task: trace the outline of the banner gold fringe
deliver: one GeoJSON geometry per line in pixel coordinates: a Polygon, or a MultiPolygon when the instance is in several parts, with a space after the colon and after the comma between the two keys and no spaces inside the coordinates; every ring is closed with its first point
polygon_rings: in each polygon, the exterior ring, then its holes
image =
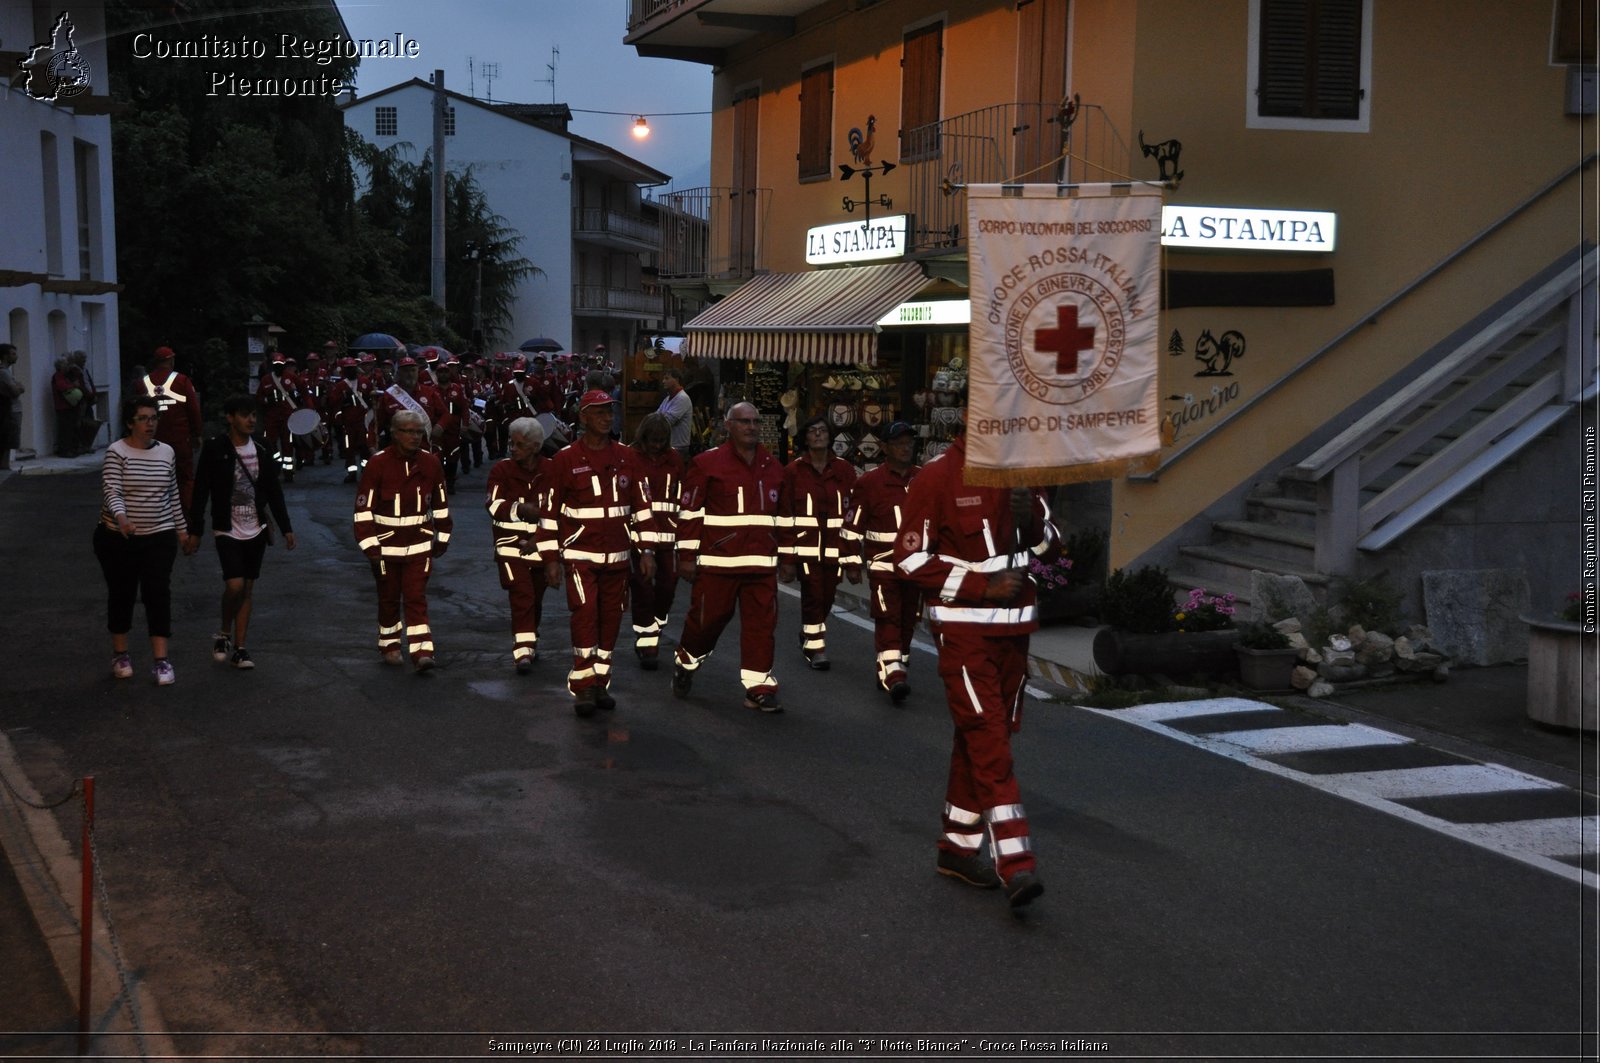
{"type": "Polygon", "coordinates": [[[964,468],[964,482],[970,485],[996,487],[1043,487],[1111,479],[1133,472],[1144,472],[1152,470],[1159,464],[1160,451],[1144,455],[1138,455],[1101,462],[1054,467],[1005,468],[975,467],[969,463],[964,468]]]}

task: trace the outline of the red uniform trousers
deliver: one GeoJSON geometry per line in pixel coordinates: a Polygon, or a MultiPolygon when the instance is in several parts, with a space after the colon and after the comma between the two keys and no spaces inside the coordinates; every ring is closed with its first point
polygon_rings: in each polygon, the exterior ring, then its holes
{"type": "Polygon", "coordinates": [[[873,620],[878,682],[883,689],[889,690],[897,683],[906,681],[910,661],[911,645],[920,614],[921,592],[915,584],[887,575],[872,573],[869,577],[870,614],[873,620]]]}
{"type": "Polygon", "coordinates": [[[411,656],[433,655],[434,649],[427,609],[426,590],[431,571],[431,554],[404,558],[392,557],[371,561],[377,589],[380,652],[400,648],[403,634],[411,656]]]}
{"type": "Polygon", "coordinates": [[[771,572],[745,573],[719,573],[702,565],[692,585],[691,600],[675,660],[678,665],[691,672],[695,671],[709,656],[737,608],[740,618],[741,683],[749,694],[774,693],[778,683],[771,673],[777,612],[776,576],[771,572]]]}
{"type": "Polygon", "coordinates": [[[536,657],[539,627],[542,619],[543,599],[548,586],[543,563],[539,561],[512,561],[501,558],[497,560],[500,584],[508,593],[514,640],[514,660],[536,657]]]}
{"type": "Polygon", "coordinates": [[[955,726],[940,847],[970,856],[988,835],[994,867],[1004,880],[1035,867],[1027,821],[1013,769],[1010,735],[1019,728],[1023,689],[1027,674],[1028,634],[988,635],[958,625],[940,630],[939,670],[955,726]]]}
{"type": "Polygon", "coordinates": [[[262,418],[263,424],[263,436],[267,444],[273,448],[273,452],[282,472],[292,477],[295,470],[295,448],[292,434],[288,428],[288,411],[276,408],[266,409],[262,418]]]}
{"type": "Polygon", "coordinates": [[[620,628],[629,578],[628,564],[597,564],[581,560],[566,563],[566,582],[573,646],[573,665],[568,677],[569,690],[575,695],[585,688],[593,686],[604,692],[609,684],[613,652],[620,628]]]}
{"type": "Polygon", "coordinates": [[[826,648],[826,622],[835,602],[841,574],[840,566],[832,561],[800,561],[798,575],[801,603],[801,621],[800,636],[802,652],[809,659],[826,648]]]}
{"type": "Polygon", "coordinates": [[[645,579],[636,564],[630,569],[631,617],[636,647],[645,657],[657,657],[659,650],[659,638],[667,622],[678,582],[674,546],[658,546],[654,551],[657,572],[652,580],[645,579]]]}

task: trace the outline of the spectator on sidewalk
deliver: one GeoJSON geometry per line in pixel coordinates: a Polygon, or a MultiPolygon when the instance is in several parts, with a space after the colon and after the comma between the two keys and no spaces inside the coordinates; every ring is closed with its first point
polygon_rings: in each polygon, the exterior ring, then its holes
{"type": "Polygon", "coordinates": [[[55,456],[71,458],[81,454],[78,435],[79,405],[85,400],[81,376],[66,356],[56,358],[52,380],[52,394],[56,421],[55,456]]]}
{"type": "Polygon", "coordinates": [[[668,368],[661,374],[660,383],[664,396],[656,412],[665,418],[668,424],[670,436],[670,445],[686,463],[690,459],[692,434],[694,423],[694,409],[692,400],[683,385],[679,370],[668,368]]]}
{"type": "Polygon", "coordinates": [[[15,377],[12,368],[18,360],[17,350],[14,344],[4,343],[0,345],[0,470],[10,469],[10,453],[20,445],[20,428],[22,409],[20,397],[26,390],[25,385],[15,377]]]}
{"type": "Polygon", "coordinates": [[[160,406],[152,396],[133,396],[123,404],[124,437],[107,448],[102,467],[102,508],[94,536],[94,551],[108,586],[108,624],[113,648],[112,673],[119,680],[133,675],[128,639],[136,599],[143,600],[153,659],[152,677],[159,686],[175,683],[175,673],[168,657],[171,623],[170,574],[180,543],[187,554],[192,554],[198,541],[184,534],[172,448],[155,438],[160,406]]]}
{"type": "Polygon", "coordinates": [[[207,440],[201,451],[192,505],[186,515],[188,534],[198,541],[209,504],[211,528],[224,580],[219,630],[213,640],[213,660],[230,663],[236,670],[255,667],[246,645],[255,582],[259,577],[265,550],[273,542],[273,529],[267,518],[268,509],[289,550],[297,545],[279,481],[278,467],[264,446],[254,440],[259,404],[253,396],[235,395],[222,405],[227,430],[207,440]]]}

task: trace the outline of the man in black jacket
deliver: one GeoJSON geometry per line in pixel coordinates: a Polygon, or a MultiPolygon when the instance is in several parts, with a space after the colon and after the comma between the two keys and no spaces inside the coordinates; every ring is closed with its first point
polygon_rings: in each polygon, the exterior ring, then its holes
{"type": "Polygon", "coordinates": [[[220,631],[214,636],[213,657],[217,662],[229,662],[238,670],[255,667],[245,645],[252,605],[253,584],[259,576],[265,548],[272,540],[272,526],[266,519],[265,506],[291,551],[295,540],[281,488],[278,469],[267,449],[253,438],[259,405],[253,396],[236,395],[223,404],[228,430],[209,439],[202,448],[187,524],[190,536],[199,536],[209,501],[211,527],[224,578],[220,631]]]}

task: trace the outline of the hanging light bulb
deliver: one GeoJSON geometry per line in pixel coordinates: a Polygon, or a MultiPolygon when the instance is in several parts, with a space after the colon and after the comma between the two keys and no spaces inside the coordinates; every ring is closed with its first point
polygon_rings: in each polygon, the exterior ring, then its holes
{"type": "Polygon", "coordinates": [[[632,134],[635,139],[642,140],[646,138],[650,135],[650,128],[645,117],[641,115],[636,117],[634,125],[632,129],[632,134]]]}

